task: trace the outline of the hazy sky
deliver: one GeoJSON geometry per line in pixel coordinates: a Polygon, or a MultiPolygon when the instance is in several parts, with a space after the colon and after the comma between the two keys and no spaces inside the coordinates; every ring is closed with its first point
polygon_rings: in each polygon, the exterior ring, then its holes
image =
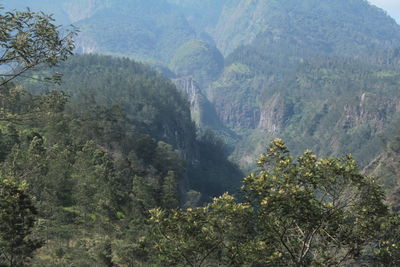
{"type": "Polygon", "coordinates": [[[387,11],[388,14],[397,20],[397,21],[400,25],[400,0],[369,0],[371,3],[387,11]]]}

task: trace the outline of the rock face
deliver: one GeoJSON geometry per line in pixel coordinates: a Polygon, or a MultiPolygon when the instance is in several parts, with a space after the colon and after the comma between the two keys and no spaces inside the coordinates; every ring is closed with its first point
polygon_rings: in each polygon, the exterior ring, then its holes
{"type": "Polygon", "coordinates": [[[244,104],[239,101],[235,102],[223,101],[219,101],[214,103],[218,106],[217,112],[219,117],[223,122],[224,124],[233,129],[255,129],[257,126],[260,119],[260,110],[249,105],[244,104]]]}
{"type": "Polygon", "coordinates": [[[218,81],[213,84],[211,89],[208,89],[210,98],[215,106],[220,120],[232,130],[243,137],[233,154],[234,159],[245,166],[260,154],[271,139],[278,137],[282,138],[286,141],[293,153],[300,153],[307,149],[311,149],[322,156],[339,156],[352,153],[361,165],[365,166],[379,154],[383,145],[381,136],[385,134],[400,114],[400,95],[397,85],[400,81],[400,75],[387,72],[382,73],[372,65],[363,68],[370,68],[367,72],[358,66],[359,61],[341,63],[329,61],[325,62],[299,64],[298,69],[279,82],[267,76],[260,79],[251,74],[251,69],[234,67],[232,71],[227,71],[228,67],[218,81]]]}
{"type": "Polygon", "coordinates": [[[282,132],[282,129],[287,120],[292,116],[293,112],[293,106],[289,104],[285,104],[279,93],[275,93],[265,104],[261,112],[260,122],[259,120],[258,128],[262,131],[272,135],[277,135],[282,132]]]}
{"type": "Polygon", "coordinates": [[[350,104],[345,105],[343,114],[341,118],[338,122],[338,126],[344,129],[350,129],[356,127],[361,124],[365,123],[369,123],[373,133],[380,132],[384,129],[385,126],[395,113],[399,110],[400,104],[397,99],[389,98],[368,93],[362,93],[359,103],[350,104]]]}
{"type": "Polygon", "coordinates": [[[278,135],[281,133],[286,122],[293,114],[293,106],[289,103],[284,103],[284,99],[280,93],[276,93],[267,99],[265,103],[261,104],[259,108],[252,105],[248,105],[238,102],[229,103],[229,102],[223,103],[217,102],[219,115],[222,121],[227,125],[235,129],[255,129],[273,135],[278,135]]]}
{"type": "Polygon", "coordinates": [[[191,77],[185,77],[187,78],[172,79],[173,82],[180,91],[184,92],[187,96],[190,103],[191,109],[192,110],[199,110],[200,100],[201,97],[202,99],[202,94],[200,89],[195,80],[191,77]]]}
{"type": "Polygon", "coordinates": [[[191,77],[185,77],[181,78],[175,79],[172,80],[178,89],[186,95],[190,103],[190,105],[192,120],[200,127],[212,128],[216,129],[220,128],[221,123],[219,121],[211,104],[205,96],[196,81],[191,77]]]}
{"type": "Polygon", "coordinates": [[[183,78],[172,79],[173,82],[178,89],[180,91],[186,95],[188,100],[190,103],[191,116],[196,125],[202,130],[211,130],[218,136],[222,138],[229,143],[230,147],[237,143],[240,137],[228,128],[220,119],[217,114],[214,106],[208,99],[203,92],[201,88],[193,77],[181,77],[183,78]]]}
{"type": "Polygon", "coordinates": [[[218,116],[222,123],[228,127],[234,129],[255,129],[259,123],[260,117],[260,108],[254,100],[257,96],[257,90],[252,83],[254,77],[247,65],[241,64],[232,64],[229,66],[225,67],[224,71],[220,78],[209,87],[206,89],[208,97],[215,107],[218,116]]]}

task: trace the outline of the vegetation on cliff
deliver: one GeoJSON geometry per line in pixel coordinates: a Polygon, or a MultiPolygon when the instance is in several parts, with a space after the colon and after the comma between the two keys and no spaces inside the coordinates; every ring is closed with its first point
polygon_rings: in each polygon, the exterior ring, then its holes
{"type": "Polygon", "coordinates": [[[152,0],[114,0],[60,1],[59,5],[43,0],[39,2],[59,11],[56,15],[77,23],[83,32],[78,39],[80,49],[149,60],[174,79],[174,83],[146,65],[124,58],[96,55],[70,56],[75,46],[71,38],[75,34],[74,30],[61,35],[51,16],[27,10],[23,12],[0,10],[0,47],[2,51],[0,87],[0,266],[308,266],[347,265],[397,266],[400,261],[398,154],[399,84],[399,50],[392,47],[399,39],[400,27],[378,9],[361,0],[318,1],[314,0],[261,1],[255,0],[232,1],[152,0]],[[233,159],[252,169],[239,188],[240,170],[229,160],[226,146],[219,135],[230,141],[233,159]],[[371,173],[383,176],[375,179],[361,174],[355,158],[371,173]],[[209,109],[192,116],[190,107],[209,109]],[[294,154],[290,155],[288,147],[277,136],[285,137],[294,154]],[[203,7],[214,8],[197,17],[203,7]],[[197,127],[191,118],[197,118],[202,129],[197,127]],[[254,161],[255,154],[263,153],[258,161],[254,161]],[[225,52],[225,59],[216,47],[225,52]]]}

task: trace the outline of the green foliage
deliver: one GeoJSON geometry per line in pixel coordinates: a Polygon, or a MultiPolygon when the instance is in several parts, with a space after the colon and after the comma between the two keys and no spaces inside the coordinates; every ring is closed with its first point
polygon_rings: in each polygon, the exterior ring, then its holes
{"type": "MultiPolygon", "coordinates": [[[[234,190],[242,175],[235,165],[228,161],[223,144],[210,134],[196,136],[195,126],[191,119],[189,105],[186,98],[167,80],[145,66],[127,59],[115,59],[110,57],[91,55],[73,57],[56,69],[63,73],[63,84],[57,88],[71,94],[71,100],[66,107],[68,111],[86,121],[78,127],[76,136],[85,136],[91,139],[102,139],[102,143],[111,151],[120,149],[126,152],[133,148],[145,164],[150,164],[154,167],[161,170],[164,166],[168,166],[167,170],[162,170],[164,176],[172,169],[179,178],[184,174],[179,169],[186,168],[188,173],[188,186],[193,189],[202,193],[205,201],[228,190],[234,190]],[[120,145],[114,140],[121,139],[121,132],[130,131],[132,127],[141,133],[146,133],[120,145]],[[189,163],[185,166],[174,160],[179,157],[174,150],[180,150],[181,155],[189,163]],[[93,103],[103,104],[111,108],[113,115],[97,107],[93,103]],[[100,125],[91,122],[98,120],[98,115],[106,120],[100,125]],[[126,115],[129,122],[121,120],[122,113],[126,115]],[[92,112],[84,110],[93,108],[92,112]],[[127,128],[127,124],[135,126],[127,128]]],[[[41,92],[51,88],[39,83],[26,82],[26,86],[35,92],[41,92]]]]}
{"type": "MultiPolygon", "coordinates": [[[[399,26],[379,9],[362,0],[342,1],[293,0],[283,1],[194,1],[190,0],[112,1],[61,1],[57,6],[49,0],[4,2],[17,7],[30,4],[39,7],[48,5],[52,13],[64,13],[81,27],[81,38],[78,43],[82,50],[153,59],[156,65],[171,64],[181,75],[193,75],[207,85],[222,73],[221,78],[206,91],[213,105],[205,105],[200,108],[208,111],[191,110],[196,118],[205,114],[210,117],[207,121],[218,122],[214,128],[228,126],[233,133],[230,137],[236,149],[233,157],[244,166],[260,153],[263,146],[278,135],[288,140],[293,152],[298,153],[309,147],[321,156],[335,156],[352,152],[363,167],[372,160],[383,146],[380,136],[392,121],[393,103],[387,103],[394,96],[398,78],[398,70],[388,69],[386,64],[396,65],[398,54],[395,49],[385,50],[397,44],[399,39],[399,26]],[[351,102],[360,97],[366,92],[368,110],[360,110],[360,114],[367,114],[368,118],[356,118],[356,123],[345,121],[344,117],[354,118],[342,110],[354,113],[358,111],[347,109],[351,102]],[[226,54],[226,68],[221,71],[223,61],[215,46],[226,54]],[[277,123],[268,124],[271,120],[267,115],[275,110],[277,114],[272,120],[277,123]],[[269,134],[260,143],[256,142],[261,132],[269,134]],[[337,57],[361,58],[363,63],[337,57]],[[275,97],[279,98],[277,107],[268,101],[275,97]],[[335,56],[336,62],[324,57],[335,56]],[[379,62],[372,61],[380,53],[379,62]],[[337,108],[330,103],[338,103],[337,108]]],[[[126,113],[141,122],[166,121],[166,109],[157,108],[163,101],[149,103],[146,96],[140,104],[126,95],[119,97],[109,92],[95,97],[98,103],[110,105],[128,100],[122,109],[136,108],[126,113]]],[[[149,132],[155,139],[167,142],[180,149],[194,143],[194,138],[176,146],[176,140],[153,135],[167,131],[170,138],[176,127],[167,128],[175,122],[169,121],[164,124],[159,124],[149,132]]],[[[76,74],[70,81],[69,94],[76,94],[76,82],[92,76],[101,76],[92,67],[81,67],[77,64],[66,66],[75,68],[79,74],[90,73],[86,78],[76,74]]],[[[101,87],[113,88],[122,76],[133,75],[124,69],[135,68],[121,63],[111,66],[122,74],[115,80],[106,75],[104,80],[97,78],[101,87]]],[[[159,99],[165,98],[173,93],[169,92],[159,99]]],[[[183,129],[191,131],[188,123],[183,129]]],[[[93,92],[102,90],[93,87],[93,92]]],[[[49,74],[45,72],[35,78],[49,74]]],[[[66,72],[61,67],[58,72],[66,72]]]]}
{"type": "Polygon", "coordinates": [[[211,198],[222,194],[222,193],[227,191],[232,192],[236,191],[240,184],[240,180],[243,176],[241,170],[233,163],[227,159],[228,154],[226,146],[220,138],[215,135],[212,131],[207,130],[198,136],[198,145],[197,149],[198,157],[198,161],[193,164],[192,168],[188,169],[188,175],[192,178],[190,181],[190,188],[201,193],[202,195],[202,200],[208,202],[211,198]],[[214,168],[213,166],[218,166],[218,168],[214,168]]]}
{"type": "Polygon", "coordinates": [[[26,192],[26,184],[21,184],[19,187],[12,179],[2,178],[0,180],[0,266],[25,266],[32,257],[34,252],[42,246],[42,241],[31,235],[34,228],[36,219],[37,212],[30,197],[26,192]]]}
{"type": "Polygon", "coordinates": [[[308,150],[294,162],[283,142],[276,138],[265,155],[264,153],[258,162],[260,169],[257,174],[249,175],[244,181],[243,189],[246,200],[256,207],[259,220],[259,226],[268,240],[274,240],[277,244],[276,249],[280,251],[285,262],[290,265],[337,265],[359,256],[362,252],[363,247],[373,240],[380,231],[380,224],[388,213],[387,207],[383,204],[384,196],[383,192],[373,180],[360,174],[354,160],[349,156],[343,159],[328,158],[319,160],[308,150]]]}
{"type": "MultiPolygon", "coordinates": [[[[115,266],[317,266],[371,263],[398,266],[398,220],[394,215],[387,221],[388,209],[382,202],[384,195],[374,181],[360,174],[352,157],[318,159],[309,150],[294,160],[281,140],[275,140],[259,162],[259,170],[245,178],[241,203],[227,193],[204,207],[197,206],[228,190],[234,192],[242,172],[227,159],[226,146],[208,130],[196,132],[187,101],[170,81],[143,65],[129,60],[92,55],[74,57],[54,69],[28,73],[30,80],[18,79],[28,90],[5,79],[1,91],[0,116],[0,173],[5,177],[14,177],[12,183],[28,182],[29,186],[21,192],[34,198],[26,212],[34,213],[33,203],[37,207],[39,220],[34,235],[47,241],[31,263],[37,266],[115,266]],[[52,71],[64,73],[64,83],[58,86],[44,84],[52,71]]],[[[110,1],[60,1],[59,7],[46,0],[55,9],[63,8],[82,29],[81,48],[103,52],[169,62],[178,75],[191,75],[205,86],[221,120],[243,139],[233,156],[247,163],[264,143],[279,135],[287,138],[296,155],[306,148],[314,148],[319,155],[336,155],[352,152],[365,164],[375,157],[383,145],[380,136],[394,120],[398,101],[398,51],[370,53],[396,43],[399,38],[398,26],[376,9],[359,0],[345,1],[194,1],[190,0],[110,1]],[[205,30],[216,37],[219,47],[225,52],[234,51],[225,61],[207,34],[196,35],[187,21],[192,22],[199,33],[205,30]],[[349,55],[361,57],[369,52],[368,59],[329,59],[325,55],[349,55]],[[211,7],[205,14],[199,14],[199,9],[211,7]],[[361,19],[356,21],[351,15],[356,11],[361,19]],[[180,6],[178,12],[168,2],[180,6]]],[[[4,53],[4,63],[18,67],[10,78],[42,64],[54,65],[70,54],[73,46],[68,37],[59,36],[50,16],[26,11],[3,14],[4,45],[11,45],[10,54],[4,53]],[[7,61],[6,57],[21,56],[17,62],[7,61]],[[30,44],[36,41],[42,50],[30,44]],[[22,28],[17,22],[27,22],[22,28]]],[[[7,200],[2,215],[15,218],[12,201],[7,200]]],[[[33,216],[22,235],[31,236],[33,216]]],[[[26,257],[36,246],[25,249],[26,257]]]]}
{"type": "MultiPolygon", "coordinates": [[[[363,255],[369,255],[370,245],[381,241],[381,234],[386,231],[384,224],[389,222],[389,211],[385,204],[383,191],[372,179],[361,174],[354,160],[349,155],[345,158],[330,158],[318,159],[308,150],[294,161],[282,140],[276,139],[258,161],[259,170],[246,177],[243,182],[243,203],[238,203],[235,198],[227,194],[215,199],[212,203],[202,208],[166,211],[159,209],[152,210],[151,222],[156,236],[155,245],[161,264],[179,266],[207,266],[211,265],[234,266],[325,266],[329,265],[342,266],[361,260],[363,255]]],[[[384,256],[385,247],[379,252],[384,256]]]]}
{"type": "Polygon", "coordinates": [[[218,49],[203,41],[197,40],[192,40],[179,47],[171,61],[171,66],[173,71],[180,76],[192,76],[204,88],[219,76],[224,66],[224,60],[222,54],[218,50],[218,49]]]}
{"type": "Polygon", "coordinates": [[[185,209],[190,208],[192,208],[200,206],[200,201],[202,196],[200,192],[192,190],[190,190],[186,193],[185,198],[185,203],[183,206],[185,209]]]}
{"type": "MultiPolygon", "coordinates": [[[[112,106],[119,106],[131,121],[142,131],[148,133],[157,140],[164,141],[177,148],[189,150],[193,145],[195,134],[195,129],[190,117],[189,105],[186,100],[176,89],[171,82],[146,66],[127,59],[120,59],[103,56],[91,55],[73,57],[55,70],[63,73],[63,83],[57,89],[64,91],[72,96],[72,100],[67,108],[78,116],[83,108],[94,102],[101,105],[112,106]]],[[[47,86],[40,83],[34,83],[30,82],[25,85],[35,92],[42,92],[55,87],[47,86]]],[[[118,134],[118,129],[109,128],[110,133],[118,134]]],[[[91,114],[86,112],[86,116],[91,114]]]]}
{"type": "Polygon", "coordinates": [[[6,12],[0,6],[2,13],[0,16],[0,49],[2,53],[0,60],[2,71],[0,75],[0,85],[1,87],[27,71],[43,64],[53,66],[70,56],[75,47],[72,38],[76,32],[70,30],[65,36],[61,36],[58,27],[54,24],[54,20],[52,17],[40,12],[36,13],[29,10],[22,12],[18,11],[6,12]]]}
{"type": "MultiPolygon", "coordinates": [[[[212,195],[222,193],[232,182],[230,175],[239,173],[237,168],[228,162],[222,148],[198,152],[199,148],[213,147],[212,140],[198,141],[186,100],[169,81],[142,65],[123,59],[95,56],[75,57],[60,66],[58,70],[65,70],[65,83],[58,87],[67,91],[50,91],[51,87],[36,80],[22,80],[36,95],[10,83],[4,93],[7,99],[0,104],[5,119],[0,120],[1,175],[12,176],[16,182],[27,181],[29,185],[25,191],[33,197],[38,211],[38,227],[34,234],[46,242],[31,263],[35,266],[63,266],[69,264],[83,266],[95,264],[145,266],[154,262],[146,217],[150,216],[148,210],[160,207],[166,209],[178,207],[185,202],[198,206],[202,194],[205,201],[212,195]],[[185,196],[193,180],[212,172],[217,173],[221,161],[226,166],[219,179],[226,182],[226,187],[209,190],[201,183],[206,183],[207,179],[195,181],[204,191],[191,198],[185,196]],[[206,161],[207,153],[212,153],[215,161],[206,161]],[[197,163],[202,166],[196,174],[197,163]]],[[[31,74],[39,77],[46,75],[47,71],[31,74]]]]}
{"type": "MultiPolygon", "coordinates": [[[[118,117],[117,121],[111,120],[114,110],[99,108],[96,113],[88,106],[88,110],[95,119],[86,124],[85,120],[63,113],[49,113],[35,130],[26,125],[18,125],[17,140],[5,156],[5,160],[1,163],[3,173],[18,175],[18,180],[27,180],[30,184],[26,191],[35,197],[35,203],[38,208],[41,223],[37,235],[45,239],[46,244],[42,249],[40,255],[58,255],[59,263],[90,264],[101,261],[114,260],[115,240],[124,240],[125,247],[130,242],[125,231],[136,233],[142,229],[146,231],[143,221],[147,214],[147,210],[159,206],[167,208],[176,207],[179,203],[178,181],[183,180],[184,168],[183,158],[167,144],[160,142],[159,145],[147,135],[131,130],[126,117],[118,117]],[[146,139],[156,143],[148,153],[156,157],[141,158],[140,147],[134,143],[146,139]],[[111,121],[119,126],[121,131],[117,136],[109,133],[109,127],[114,125],[106,125],[111,121]],[[112,241],[103,250],[97,242],[108,236],[112,241]],[[71,245],[70,240],[76,241],[71,245]]],[[[51,265],[51,260],[40,257],[34,262],[43,266],[51,265]]],[[[11,130],[2,137],[2,141],[9,140],[13,133],[11,130]]]]}
{"type": "Polygon", "coordinates": [[[241,263],[238,258],[246,250],[245,246],[247,245],[246,238],[250,231],[248,222],[250,219],[251,210],[249,206],[240,204],[236,204],[234,198],[226,194],[215,200],[204,208],[190,208],[185,211],[177,210],[166,212],[159,209],[152,210],[150,220],[153,226],[155,245],[161,266],[206,266],[212,264],[219,265],[224,262],[227,266],[237,266],[241,263]]]}
{"type": "Polygon", "coordinates": [[[381,54],[370,55],[369,59],[343,59],[317,56],[313,59],[298,61],[289,61],[285,69],[279,62],[284,59],[268,54],[266,58],[251,55],[255,50],[249,47],[245,54],[227,59],[230,65],[218,81],[214,83],[208,90],[221,121],[243,138],[241,142],[235,145],[234,158],[246,167],[249,156],[254,157],[262,152],[262,147],[279,135],[287,140],[290,148],[296,155],[308,148],[323,156],[336,156],[351,153],[357,158],[363,167],[376,158],[385,146],[382,136],[390,135],[390,130],[398,119],[397,101],[399,97],[397,89],[399,82],[398,68],[394,65],[381,62],[386,57],[381,54]],[[271,65],[276,65],[275,71],[271,65]]]}
{"type": "Polygon", "coordinates": [[[162,206],[166,207],[170,209],[179,207],[179,199],[176,197],[180,194],[178,194],[178,182],[173,171],[169,171],[167,175],[164,179],[162,187],[162,206]]]}
{"type": "Polygon", "coordinates": [[[399,127],[398,122],[393,125],[391,130],[386,132],[386,145],[381,153],[364,169],[368,174],[380,177],[380,183],[382,183],[386,190],[388,195],[388,199],[391,205],[393,210],[397,212],[400,210],[400,191],[398,175],[400,167],[398,161],[400,150],[400,144],[399,127]]]}
{"type": "Polygon", "coordinates": [[[374,259],[376,263],[380,264],[380,266],[397,266],[400,262],[400,237],[399,233],[400,219],[397,215],[391,217],[384,225],[382,233],[381,238],[374,251],[374,259]]]}

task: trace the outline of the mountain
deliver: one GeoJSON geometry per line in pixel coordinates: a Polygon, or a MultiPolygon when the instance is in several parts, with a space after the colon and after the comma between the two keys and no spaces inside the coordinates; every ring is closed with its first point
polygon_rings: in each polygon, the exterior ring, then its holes
{"type": "MultiPolygon", "coordinates": [[[[268,140],[277,136],[284,137],[294,152],[302,151],[306,146],[323,155],[336,155],[353,152],[364,166],[374,158],[384,146],[379,137],[386,132],[386,128],[393,124],[398,110],[396,87],[398,70],[389,61],[396,58],[394,47],[400,43],[400,26],[382,10],[363,0],[285,0],[281,1],[243,0],[222,1],[212,0],[203,1],[183,0],[128,0],[87,0],[83,1],[61,1],[59,5],[49,4],[48,10],[57,10],[56,15],[62,14],[82,30],[77,44],[80,52],[93,52],[133,57],[149,62],[171,78],[181,90],[187,93],[191,102],[192,116],[201,127],[213,130],[228,141],[233,151],[232,157],[244,167],[254,159],[268,140]]],[[[5,5],[16,6],[15,1],[5,1],[5,5]]],[[[40,7],[49,1],[34,1],[40,7]]],[[[34,3],[27,0],[17,3],[34,3]]]]}
{"type": "Polygon", "coordinates": [[[6,0],[2,3],[8,8],[21,8],[29,6],[34,10],[42,10],[53,14],[60,23],[72,23],[81,28],[81,38],[79,44],[81,51],[91,51],[165,61],[171,58],[177,48],[189,40],[199,38],[217,46],[220,51],[226,56],[242,45],[261,43],[266,47],[275,44],[287,47],[300,47],[313,51],[351,55],[355,52],[368,51],[392,46],[399,41],[399,27],[392,18],[388,17],[384,11],[363,0],[337,0],[333,1],[323,0],[286,0],[282,1],[244,0],[223,1],[211,0],[200,1],[186,0],[95,0],[71,1],[61,0],[57,2],[46,0],[28,0],[16,1],[6,0]]]}
{"type": "Polygon", "coordinates": [[[395,45],[400,40],[399,27],[394,20],[386,15],[383,10],[371,5],[367,1],[359,0],[337,0],[333,1],[325,0],[285,0],[281,1],[275,0],[268,1],[258,0],[237,0],[228,2],[224,9],[212,35],[217,43],[217,47],[226,55],[233,52],[238,46],[261,42],[267,48],[269,44],[279,43],[286,46],[298,46],[315,51],[350,55],[354,52],[381,48],[395,45]]]}
{"type": "Polygon", "coordinates": [[[183,15],[164,0],[130,0],[126,1],[116,0],[96,0],[70,1],[62,0],[56,3],[47,0],[33,1],[27,0],[25,1],[7,1],[3,3],[8,9],[29,6],[34,10],[41,10],[54,14],[56,19],[64,24],[72,23],[80,29],[77,41],[77,53],[84,53],[92,52],[122,56],[126,56],[158,62],[167,62],[172,57],[175,50],[184,43],[196,37],[196,33],[188,23],[183,15]]]}
{"type": "MultiPolygon", "coordinates": [[[[321,155],[341,155],[347,153],[353,153],[363,166],[367,164],[385,147],[380,137],[395,122],[398,111],[396,87],[398,70],[381,64],[385,59],[396,58],[392,49],[400,43],[400,26],[382,10],[361,0],[345,1],[331,1],[297,0],[275,1],[244,0],[225,2],[222,9],[215,9],[219,16],[218,20],[211,20],[205,31],[212,37],[217,47],[225,57],[225,67],[217,79],[208,86],[203,87],[204,93],[213,105],[219,121],[239,138],[229,140],[235,148],[232,157],[244,167],[253,162],[264,146],[274,137],[283,137],[294,152],[300,152],[307,148],[311,148],[321,155]],[[353,107],[353,103],[357,103],[357,108],[353,107]]],[[[174,1],[187,10],[191,8],[196,9],[196,5],[190,1],[174,1]]],[[[203,71],[199,67],[197,72],[203,71]]]]}
{"type": "MultiPolygon", "coordinates": [[[[0,197],[5,204],[1,207],[3,211],[12,207],[4,196],[4,183],[8,181],[22,186],[12,196],[23,200],[31,206],[29,213],[41,224],[22,223],[31,228],[38,243],[31,248],[41,247],[34,259],[29,258],[29,265],[40,266],[53,266],[56,257],[60,264],[83,266],[104,264],[104,254],[115,250],[116,254],[112,261],[122,266],[129,262],[140,263],[153,261],[151,247],[135,248],[152,231],[148,225],[149,210],[158,207],[166,208],[195,207],[227,191],[235,192],[243,173],[227,159],[227,153],[224,143],[211,132],[197,129],[192,120],[187,96],[180,92],[170,80],[147,66],[125,58],[95,55],[82,55],[72,57],[55,68],[31,72],[1,88],[0,149],[0,197]],[[44,78],[48,76],[49,71],[63,72],[63,82],[57,85],[44,78]],[[133,255],[139,252],[145,257],[133,255]]],[[[2,249],[5,243],[2,235],[2,249]]],[[[19,250],[14,254],[21,256],[19,250]]],[[[13,214],[7,218],[15,218],[13,214]]]]}
{"type": "MultiPolygon", "coordinates": [[[[53,70],[63,73],[63,83],[55,88],[70,94],[76,101],[93,98],[96,103],[108,106],[119,105],[124,109],[128,117],[145,131],[158,140],[162,140],[184,151],[190,151],[195,138],[195,131],[191,121],[189,107],[186,101],[169,80],[160,76],[155,72],[145,66],[127,59],[112,59],[111,57],[87,55],[74,57],[53,70]]],[[[38,92],[49,90],[55,86],[49,87],[40,83],[27,84],[31,91],[38,92]]]]}
{"type": "Polygon", "coordinates": [[[275,137],[283,137],[293,152],[300,152],[307,148],[311,148],[321,155],[333,156],[352,152],[364,167],[385,146],[379,138],[395,120],[398,112],[396,85],[399,71],[382,63],[386,61],[397,60],[396,47],[400,39],[400,26],[380,9],[370,5],[365,1],[294,1],[263,1],[249,0],[247,1],[231,1],[225,5],[220,18],[211,35],[215,37],[216,45],[225,56],[225,68],[220,77],[205,90],[207,96],[215,108],[217,114],[222,123],[241,137],[234,141],[235,150],[232,157],[244,167],[251,164],[267,143],[275,137]]]}
{"type": "MultiPolygon", "coordinates": [[[[77,112],[87,105],[93,102],[108,107],[118,106],[123,110],[130,123],[140,132],[148,135],[157,141],[161,141],[171,145],[174,149],[179,150],[182,156],[186,161],[187,174],[183,183],[185,190],[192,189],[198,191],[203,195],[202,200],[207,200],[211,197],[232,189],[236,187],[241,177],[241,173],[234,164],[228,161],[224,145],[216,137],[209,133],[198,133],[191,117],[190,104],[186,95],[180,92],[171,81],[145,65],[126,59],[113,58],[109,56],[87,55],[73,57],[53,70],[57,72],[63,73],[63,83],[58,86],[37,82],[46,71],[32,74],[34,79],[25,80],[25,85],[31,92],[40,93],[55,89],[65,92],[71,96],[71,105],[67,107],[72,111],[77,112]],[[211,153],[214,160],[210,162],[211,153]]],[[[196,90],[195,85],[186,87],[196,90]]]]}
{"type": "Polygon", "coordinates": [[[398,120],[400,108],[398,104],[400,95],[397,89],[400,81],[399,69],[386,68],[350,60],[347,62],[325,59],[304,62],[298,66],[295,72],[291,75],[279,82],[274,82],[273,77],[268,77],[264,80],[252,77],[246,80],[220,81],[215,83],[214,94],[227,95],[227,91],[235,87],[236,95],[231,94],[232,99],[214,96],[217,113],[223,122],[239,133],[244,129],[248,131],[242,143],[237,146],[235,157],[245,165],[249,163],[254,156],[262,151],[264,145],[275,137],[283,137],[294,152],[299,152],[307,148],[312,149],[320,155],[329,156],[352,153],[363,166],[373,159],[384,145],[380,137],[398,120]],[[258,91],[248,89],[258,88],[258,91]]]}
{"type": "Polygon", "coordinates": [[[180,46],[176,51],[175,55],[172,59],[170,64],[173,71],[179,76],[191,76],[200,84],[202,88],[206,87],[220,75],[224,67],[224,59],[221,53],[216,48],[204,41],[198,40],[192,40],[180,46]]]}
{"type": "Polygon", "coordinates": [[[83,31],[78,41],[79,46],[82,52],[89,51],[130,57],[140,59],[155,60],[163,62],[168,62],[178,47],[196,36],[194,31],[183,16],[177,12],[167,3],[163,1],[124,1],[121,3],[117,1],[108,7],[99,10],[88,18],[79,21],[74,24],[83,31]]]}
{"type": "Polygon", "coordinates": [[[225,0],[218,0],[220,1],[212,0],[205,0],[201,1],[191,0],[168,0],[169,3],[173,4],[184,14],[188,21],[196,30],[201,36],[209,40],[210,40],[209,31],[214,28],[217,23],[222,12],[226,4],[231,1],[225,0]]]}
{"type": "MultiPolygon", "coordinates": [[[[50,70],[44,67],[21,75],[0,89],[0,178],[1,216],[0,225],[7,235],[0,235],[0,245],[20,257],[19,252],[27,253],[27,266],[173,266],[200,265],[237,266],[257,264],[282,266],[319,264],[397,266],[400,258],[399,220],[383,202],[385,196],[374,180],[360,173],[356,161],[366,174],[375,176],[384,187],[393,210],[400,211],[400,182],[399,178],[400,134],[400,27],[381,10],[368,4],[365,0],[60,0],[3,0],[7,9],[32,5],[32,10],[52,12],[59,23],[78,25],[77,53],[50,70]],[[62,74],[62,83],[54,84],[47,77],[54,72],[62,74]],[[28,249],[15,251],[14,238],[28,249]],[[243,169],[252,171],[239,187],[243,169]],[[276,241],[273,245],[264,243],[271,237],[276,241]],[[28,254],[42,245],[31,258],[28,254]],[[257,163],[256,157],[266,151],[257,163]]],[[[22,52],[14,55],[17,59],[33,57],[22,52]]],[[[0,254],[0,265],[7,258],[0,254]]]]}

